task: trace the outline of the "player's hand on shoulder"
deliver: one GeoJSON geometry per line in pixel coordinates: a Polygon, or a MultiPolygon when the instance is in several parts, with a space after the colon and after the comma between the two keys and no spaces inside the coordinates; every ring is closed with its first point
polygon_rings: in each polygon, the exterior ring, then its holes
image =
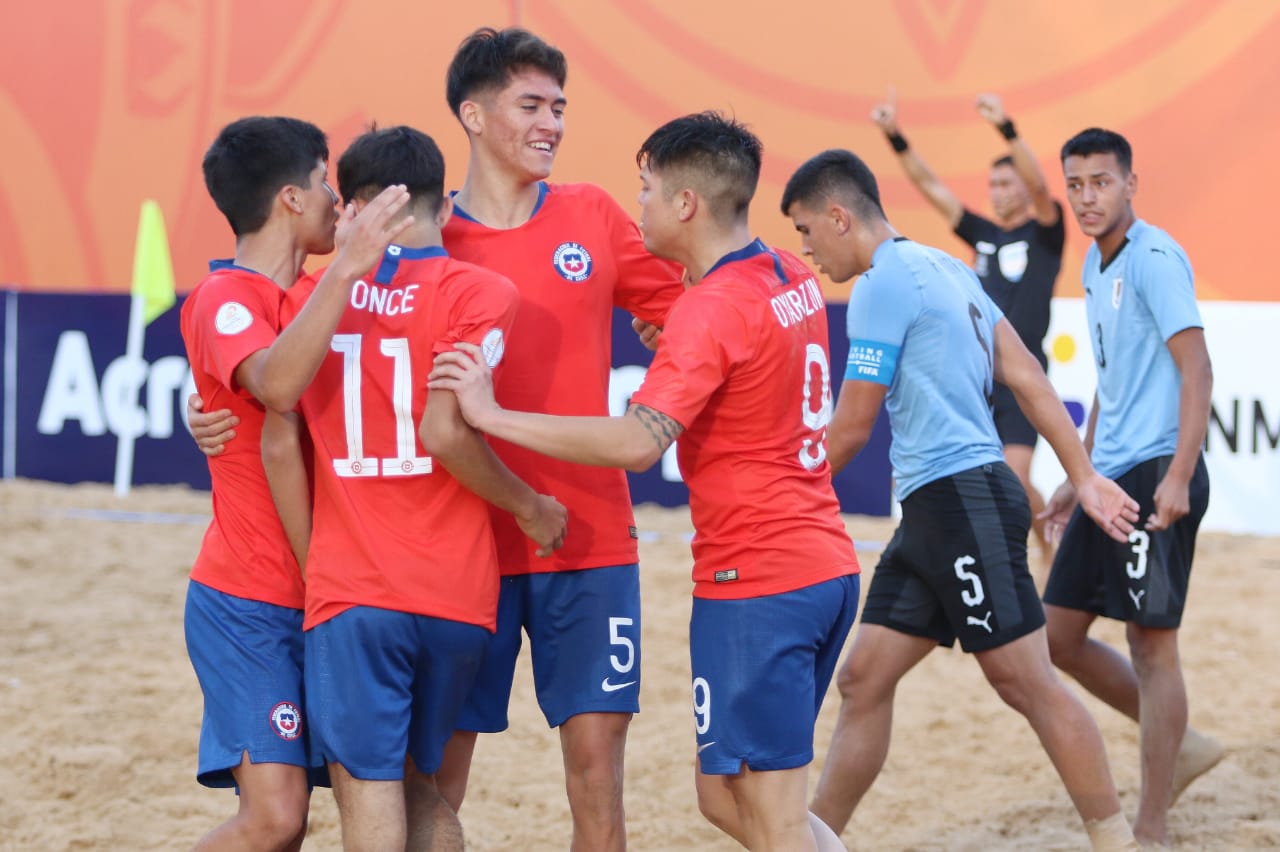
{"type": "Polygon", "coordinates": [[[898,132],[897,118],[896,95],[895,87],[890,85],[886,101],[873,107],[871,114],[871,120],[877,124],[884,133],[891,134],[898,132]]]}
{"type": "Polygon", "coordinates": [[[1138,519],[1138,503],[1113,481],[1096,472],[1078,488],[1078,497],[1082,508],[1107,535],[1120,542],[1126,542],[1138,519]]]}
{"type": "Polygon", "coordinates": [[[443,352],[436,356],[432,370],[428,377],[428,388],[446,390],[455,394],[464,419],[474,428],[482,429],[481,421],[484,414],[497,407],[493,390],[492,370],[486,361],[481,347],[460,340],[454,350],[443,352]]]}
{"type": "Polygon", "coordinates": [[[357,212],[356,206],[350,203],[344,208],[338,220],[335,238],[337,253],[332,265],[340,267],[351,275],[362,275],[380,261],[387,247],[415,221],[413,216],[397,217],[410,200],[410,194],[404,185],[394,185],[387,188],[357,212]]]}
{"type": "Polygon", "coordinates": [[[567,509],[554,498],[548,495],[537,494],[533,513],[528,517],[516,517],[517,522],[523,532],[539,546],[536,555],[540,557],[547,557],[563,546],[567,530],[567,509]]]}
{"type": "Polygon", "coordinates": [[[1189,481],[1181,479],[1170,474],[1166,474],[1157,487],[1153,499],[1155,510],[1147,519],[1146,528],[1151,531],[1165,530],[1190,512],[1189,481]]]}
{"type": "Polygon", "coordinates": [[[993,124],[998,125],[1003,123],[1007,118],[1001,99],[998,95],[991,93],[985,93],[977,96],[976,103],[976,108],[981,117],[993,124]]]}
{"type": "Polygon", "coordinates": [[[228,409],[221,409],[210,412],[203,412],[204,402],[198,394],[192,394],[188,397],[186,411],[187,421],[192,435],[200,451],[207,456],[215,457],[225,452],[225,444],[236,436],[234,428],[241,420],[228,409]]]}
{"type": "Polygon", "coordinates": [[[633,317],[631,324],[633,329],[637,335],[640,343],[647,349],[651,351],[656,351],[662,330],[657,326],[637,317],[633,317]]]}

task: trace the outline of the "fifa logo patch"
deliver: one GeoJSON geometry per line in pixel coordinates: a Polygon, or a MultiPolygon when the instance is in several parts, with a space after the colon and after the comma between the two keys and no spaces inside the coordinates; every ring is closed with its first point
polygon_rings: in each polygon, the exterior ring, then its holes
{"type": "Polygon", "coordinates": [[[302,729],[302,720],[300,711],[293,703],[285,701],[279,703],[272,708],[270,715],[270,722],[275,733],[281,738],[287,741],[295,740],[300,736],[302,729]]]}
{"type": "Polygon", "coordinates": [[[591,274],[593,265],[591,255],[582,245],[575,242],[564,242],[554,252],[552,262],[557,272],[568,281],[577,283],[586,280],[591,274]]]}

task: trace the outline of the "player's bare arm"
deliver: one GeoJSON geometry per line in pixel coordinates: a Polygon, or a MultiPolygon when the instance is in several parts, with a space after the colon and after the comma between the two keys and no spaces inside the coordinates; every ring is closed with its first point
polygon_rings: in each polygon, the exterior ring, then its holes
{"type": "Polygon", "coordinates": [[[645,422],[638,416],[630,414],[621,417],[559,416],[505,410],[493,398],[491,371],[483,359],[479,347],[459,342],[457,349],[437,355],[428,383],[429,388],[453,391],[466,422],[485,433],[553,457],[580,464],[623,468],[636,472],[646,470],[656,462],[678,433],[675,427],[655,425],[656,421],[645,422]]]}
{"type": "Polygon", "coordinates": [[[568,510],[552,497],[537,493],[498,459],[483,436],[463,419],[456,396],[446,389],[434,389],[428,396],[418,434],[425,450],[465,487],[499,508],[512,513],[523,532],[539,545],[537,556],[547,556],[564,544],[568,510]]]}
{"type": "Polygon", "coordinates": [[[304,578],[306,561],[312,525],[312,499],[305,465],[301,435],[303,427],[301,419],[296,413],[283,414],[268,410],[265,415],[261,438],[261,458],[273,501],[286,535],[304,578]]]}
{"type": "Polygon", "coordinates": [[[963,214],[963,205],[950,189],[944,185],[920,156],[907,143],[901,132],[897,120],[896,89],[890,85],[887,100],[873,108],[871,118],[890,140],[899,161],[910,180],[944,218],[953,229],[958,225],[963,214]]]}
{"type": "Polygon", "coordinates": [[[1166,342],[1181,377],[1177,443],[1170,467],[1154,493],[1154,511],[1147,521],[1148,530],[1164,530],[1190,511],[1189,487],[1207,429],[1213,379],[1212,368],[1202,328],[1188,328],[1176,334],[1166,342]]]}
{"type": "Polygon", "coordinates": [[[675,420],[661,412],[643,405],[634,404],[628,407],[627,416],[636,418],[650,434],[659,453],[663,453],[676,439],[683,430],[682,426],[675,420]]]}
{"type": "Polygon", "coordinates": [[[866,446],[888,389],[886,385],[868,381],[846,380],[842,385],[830,425],[827,430],[827,459],[833,474],[838,473],[866,446]]]}
{"type": "Polygon", "coordinates": [[[977,96],[976,108],[980,115],[994,126],[1007,138],[1015,170],[1026,185],[1035,211],[1035,219],[1040,225],[1051,226],[1057,223],[1061,215],[1049,192],[1047,182],[1031,148],[1017,132],[998,95],[987,93],[977,96]]]}
{"type": "Polygon", "coordinates": [[[225,444],[236,436],[234,428],[241,420],[228,409],[220,409],[209,412],[203,411],[204,401],[198,394],[191,394],[187,399],[186,417],[192,435],[200,451],[210,457],[216,457],[225,451],[225,444]]]}
{"type": "Polygon", "coordinates": [[[329,350],[330,340],[348,301],[352,284],[380,260],[387,246],[413,223],[413,216],[396,218],[410,199],[404,185],[387,188],[357,214],[354,205],[348,205],[340,216],[337,227],[337,254],[294,321],[284,328],[271,346],[250,355],[235,369],[235,380],[266,406],[280,412],[288,412],[294,409],[301,394],[310,383],[329,350]]]}
{"type": "Polygon", "coordinates": [[[1007,319],[1001,319],[995,327],[994,379],[1012,390],[1022,411],[1051,446],[1067,473],[1081,507],[1107,534],[1118,541],[1126,541],[1138,518],[1138,504],[1113,481],[1097,473],[1069,415],[1038,363],[1007,319]]]}

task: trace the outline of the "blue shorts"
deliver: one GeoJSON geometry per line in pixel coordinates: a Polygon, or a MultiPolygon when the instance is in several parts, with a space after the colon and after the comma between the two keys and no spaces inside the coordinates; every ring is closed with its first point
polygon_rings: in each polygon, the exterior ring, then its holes
{"type": "MultiPolygon", "coordinates": [[[[231,770],[239,766],[246,751],[252,763],[278,763],[310,768],[308,744],[309,733],[304,722],[304,708],[302,611],[229,595],[191,580],[186,601],[184,624],[188,653],[204,696],[197,780],[207,787],[236,787],[231,770]]],[[[327,785],[327,775],[319,765],[312,770],[310,783],[327,785]]]]}
{"type": "Polygon", "coordinates": [[[356,779],[396,781],[404,778],[406,756],[412,757],[416,769],[425,774],[434,774],[440,765],[443,747],[454,729],[459,709],[472,684],[490,634],[481,626],[415,614],[361,606],[347,610],[305,633],[306,685],[314,709],[311,718],[314,749],[325,761],[339,763],[356,779]]]}
{"type": "Polygon", "coordinates": [[[753,771],[783,770],[806,765],[813,760],[814,724],[857,610],[860,581],[855,573],[789,592],[754,598],[727,600],[694,598],[690,628],[690,643],[695,721],[699,764],[703,774],[732,775],[740,772],[744,763],[753,771]]]}
{"type": "Polygon", "coordinates": [[[460,730],[490,733],[508,728],[507,712],[516,662],[521,646],[521,630],[528,632],[537,699],[549,726],[557,727],[573,716],[590,712],[636,713],[639,709],[641,624],[638,564],[621,566],[502,577],[497,630],[489,645],[479,676],[457,724],[460,730]]]}

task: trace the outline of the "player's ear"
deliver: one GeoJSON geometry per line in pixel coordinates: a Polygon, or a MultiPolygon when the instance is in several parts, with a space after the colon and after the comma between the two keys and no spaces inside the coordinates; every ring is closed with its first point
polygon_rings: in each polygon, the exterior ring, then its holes
{"type": "Polygon", "coordinates": [[[690,188],[685,188],[678,193],[677,212],[678,217],[681,222],[686,222],[692,219],[696,213],[699,205],[700,199],[694,190],[690,188]]]}
{"type": "Polygon", "coordinates": [[[1126,199],[1131,201],[1136,194],[1138,182],[1138,177],[1135,172],[1131,171],[1126,179],[1125,194],[1126,199]]]}
{"type": "Polygon", "coordinates": [[[292,212],[300,215],[303,211],[303,207],[301,199],[301,189],[295,185],[285,185],[278,191],[277,196],[278,200],[288,209],[292,212]]]}
{"type": "Polygon", "coordinates": [[[838,204],[833,204],[829,210],[828,214],[836,233],[842,236],[848,232],[852,225],[852,215],[848,209],[838,204]]]}
{"type": "Polygon", "coordinates": [[[439,228],[443,229],[451,217],[453,212],[453,199],[449,194],[445,193],[442,197],[435,219],[436,224],[439,228]]]}
{"type": "Polygon", "coordinates": [[[459,119],[466,131],[470,134],[478,135],[482,132],[484,123],[483,108],[476,100],[465,100],[460,104],[458,112],[459,119]]]}

